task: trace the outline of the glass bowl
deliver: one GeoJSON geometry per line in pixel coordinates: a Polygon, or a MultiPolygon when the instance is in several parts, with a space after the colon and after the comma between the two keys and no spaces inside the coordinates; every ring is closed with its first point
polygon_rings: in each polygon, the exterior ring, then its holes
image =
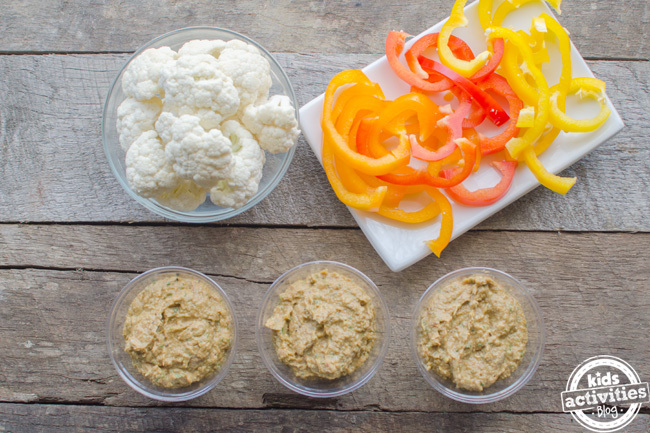
{"type": "Polygon", "coordinates": [[[416,306],[411,326],[411,343],[412,353],[418,368],[428,383],[445,396],[464,403],[478,404],[495,402],[510,396],[519,390],[529,381],[536,371],[541,360],[545,343],[545,331],[542,314],[535,300],[525,287],[510,275],[498,270],[482,267],[472,267],[457,270],[446,275],[434,282],[421,297],[416,306]],[[417,324],[423,309],[428,303],[432,295],[450,282],[476,274],[482,274],[490,277],[505,288],[512,297],[519,302],[522,308],[527,322],[528,332],[528,341],[524,357],[517,369],[508,378],[499,380],[479,393],[458,388],[452,381],[439,376],[435,372],[427,370],[417,350],[417,324]]]}
{"type": "Polygon", "coordinates": [[[223,289],[214,281],[200,272],[187,268],[169,266],[150,270],[138,276],[129,282],[121,291],[113,303],[107,325],[107,341],[109,354],[112,362],[121,378],[134,390],[146,396],[156,400],[173,402],[188,400],[203,395],[215,387],[226,375],[234,359],[238,340],[237,323],[232,304],[223,289]],[[215,290],[225,302],[232,318],[233,328],[233,335],[231,345],[222,367],[209,376],[184,388],[165,388],[154,385],[140,373],[133,365],[130,355],[124,350],[125,344],[122,331],[126,316],[130,305],[137,295],[154,279],[166,274],[178,274],[176,273],[202,280],[215,290]]]}
{"type": "Polygon", "coordinates": [[[388,347],[390,328],[388,308],[375,284],[366,276],[356,269],[341,263],[330,261],[315,261],[300,265],[284,273],[272,284],[266,294],[258,315],[256,338],[263,362],[277,380],[288,388],[298,393],[311,397],[319,397],[323,398],[339,396],[357,389],[369,381],[379,368],[385,356],[388,347]],[[272,340],[272,331],[264,326],[265,322],[272,314],[281,294],[292,284],[297,281],[322,270],[334,271],[341,275],[348,277],[364,289],[371,298],[375,308],[377,328],[377,338],[370,353],[369,358],[356,370],[352,374],[331,380],[325,379],[305,379],[296,377],[290,368],[278,358],[272,340]]]}
{"type": "Polygon", "coordinates": [[[167,46],[176,51],[186,42],[195,39],[220,39],[225,40],[238,39],[255,46],[268,61],[271,69],[272,86],[269,95],[285,95],[289,97],[295,109],[296,120],[299,115],[296,96],[288,77],[283,69],[273,56],[263,47],[249,38],[230,30],[213,27],[191,27],[173,31],[158,37],[149,42],[136,51],[121,69],[114,81],[108,93],[104,107],[102,123],[102,131],[103,147],[112,171],[120,184],[132,198],[151,211],[166,218],[182,222],[201,223],[218,221],[233,217],[251,208],[265,198],[278,184],[286,172],[295,154],[296,144],[284,153],[273,154],[265,151],[266,161],[257,193],[243,206],[238,209],[220,207],[212,203],[209,198],[194,211],[178,211],[162,205],[154,199],[144,198],[135,193],[128,184],[126,177],[125,152],[119,144],[118,133],[116,125],[118,107],[125,98],[122,87],[122,77],[129,63],[146,49],[167,46]]]}

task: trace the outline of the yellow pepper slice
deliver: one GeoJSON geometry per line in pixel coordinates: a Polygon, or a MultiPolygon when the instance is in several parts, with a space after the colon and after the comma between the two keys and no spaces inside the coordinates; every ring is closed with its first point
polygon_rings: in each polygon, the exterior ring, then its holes
{"type": "Polygon", "coordinates": [[[567,96],[561,91],[559,83],[551,89],[552,94],[551,101],[551,123],[556,127],[567,132],[589,132],[593,131],[602,125],[610,115],[611,111],[605,103],[604,98],[605,86],[604,82],[595,78],[587,77],[578,77],[571,80],[568,94],[579,92],[579,97],[592,97],[598,100],[600,107],[600,111],[598,115],[588,119],[575,119],[569,116],[564,113],[564,100],[567,96]]]}
{"type": "Polygon", "coordinates": [[[536,88],[528,82],[524,73],[519,64],[519,53],[517,48],[509,41],[507,40],[501,66],[501,72],[507,80],[509,84],[520,99],[528,106],[536,106],[539,96],[536,88]]]}
{"type": "Polygon", "coordinates": [[[401,140],[400,145],[390,153],[380,158],[375,159],[360,154],[350,148],[345,137],[337,131],[331,117],[331,111],[336,91],[343,86],[352,83],[369,81],[363,72],[359,70],[347,70],[339,73],[331,80],[325,93],[322,120],[322,127],[324,135],[323,143],[329,143],[332,150],[343,162],[360,171],[368,174],[377,175],[385,174],[408,164],[410,160],[410,143],[406,140],[401,140]]]}
{"type": "Polygon", "coordinates": [[[353,97],[362,95],[373,96],[380,99],[385,99],[383,92],[380,86],[376,83],[368,81],[356,83],[340,92],[331,111],[331,118],[333,122],[336,122],[348,101],[353,97]]]}
{"type": "Polygon", "coordinates": [[[470,61],[458,59],[449,48],[448,43],[453,30],[459,27],[466,27],[468,23],[463,10],[467,0],[457,0],[453,6],[450,16],[441,29],[438,38],[438,51],[441,63],[458,73],[468,78],[475,74],[486,62],[490,56],[490,51],[484,51],[470,61]]]}
{"type": "Polygon", "coordinates": [[[433,199],[423,207],[416,211],[406,211],[397,207],[407,193],[399,187],[389,186],[389,193],[377,212],[380,215],[398,221],[408,223],[420,223],[428,221],[440,214],[440,208],[436,200],[433,199]]]}
{"type": "Polygon", "coordinates": [[[440,233],[437,239],[428,241],[425,243],[437,257],[440,257],[442,251],[448,244],[450,242],[453,229],[453,221],[452,208],[450,203],[446,196],[443,195],[438,189],[431,187],[425,187],[425,191],[436,201],[440,209],[442,216],[440,233]]]}
{"type": "MultiPolygon", "coordinates": [[[[501,27],[491,27],[487,30],[489,39],[496,38],[500,38],[507,39],[510,44],[518,49],[534,80],[538,94],[536,102],[535,119],[532,127],[528,128],[522,137],[513,138],[507,142],[506,147],[512,157],[517,158],[524,148],[531,145],[543,134],[549,118],[549,110],[550,90],[545,78],[540,69],[535,65],[532,50],[520,36],[512,30],[501,27]]],[[[507,69],[504,64],[504,74],[513,88],[515,83],[525,79],[522,74],[507,69]]],[[[535,105],[526,101],[530,105],[535,105]]],[[[522,71],[517,67],[520,73],[522,71]]]]}
{"type": "MultiPolygon", "coordinates": [[[[541,27],[540,20],[546,29],[546,35],[551,33],[556,36],[561,54],[562,66],[559,83],[554,87],[561,92],[563,96],[556,99],[558,110],[564,113],[565,107],[566,96],[571,84],[571,77],[572,73],[570,51],[571,53],[571,45],[569,37],[565,29],[552,17],[543,12],[539,17],[535,18],[531,27],[531,34],[537,33],[542,36],[544,33],[538,31],[536,27],[541,27]]],[[[547,149],[557,137],[561,130],[554,126],[550,131],[545,134],[534,146],[535,154],[539,155],[547,149]]],[[[548,53],[545,48],[543,51],[548,58],[548,53]]],[[[552,117],[552,110],[550,114],[552,117]]]]}
{"type": "Polygon", "coordinates": [[[420,141],[426,141],[433,133],[437,126],[437,122],[444,117],[437,106],[430,98],[423,94],[411,92],[396,98],[393,102],[389,104],[379,113],[377,121],[374,122],[369,134],[370,144],[378,143],[381,131],[386,129],[391,124],[394,131],[406,132],[403,126],[408,114],[417,116],[420,129],[419,138],[420,141]],[[400,122],[395,122],[397,118],[400,122]],[[394,126],[397,124],[402,126],[394,126]]]}
{"type": "Polygon", "coordinates": [[[433,200],[422,208],[416,211],[407,211],[397,208],[405,195],[421,193],[423,188],[419,186],[399,186],[390,184],[379,179],[373,176],[365,175],[361,173],[356,173],[361,180],[367,184],[375,188],[382,187],[387,187],[388,191],[377,212],[379,214],[387,218],[406,223],[419,223],[428,221],[434,218],[440,213],[440,209],[436,201],[433,200]]]}
{"type": "Polygon", "coordinates": [[[522,152],[523,160],[540,183],[553,191],[563,195],[566,194],[575,183],[577,179],[576,177],[571,178],[558,176],[548,172],[539,160],[534,150],[531,146],[527,146],[522,152]]]}
{"type": "Polygon", "coordinates": [[[380,99],[375,96],[361,94],[363,95],[356,95],[348,99],[344,107],[340,112],[340,116],[335,120],[335,127],[339,134],[344,137],[348,136],[354,122],[361,116],[366,115],[369,113],[378,113],[385,107],[387,103],[384,99],[380,99]]]}
{"type": "MultiPolygon", "coordinates": [[[[346,186],[338,175],[333,152],[329,140],[323,140],[322,160],[325,171],[329,181],[339,200],[345,204],[356,209],[368,211],[374,211],[378,210],[387,192],[387,187],[384,186],[376,188],[371,188],[366,185],[366,188],[361,188],[361,182],[352,190],[346,186]]],[[[347,164],[339,164],[337,169],[344,171],[347,164]]]]}
{"type": "MultiPolygon", "coordinates": [[[[496,10],[492,17],[491,26],[501,26],[506,16],[513,11],[526,4],[538,1],[539,0],[507,0],[502,2],[496,10]]],[[[561,0],[547,0],[548,3],[561,15],[561,0]]]]}
{"type": "Polygon", "coordinates": [[[493,0],[479,0],[478,9],[479,21],[481,25],[484,30],[492,26],[492,16],[493,0]]]}
{"type": "MultiPolygon", "coordinates": [[[[558,86],[558,89],[565,92],[568,91],[570,85],[572,73],[571,60],[571,44],[569,36],[563,26],[551,16],[545,13],[539,15],[539,19],[543,20],[547,29],[547,35],[554,34],[558,40],[559,49],[561,54],[562,67],[558,86]]],[[[534,25],[531,29],[533,32],[534,25]]]]}
{"type": "Polygon", "coordinates": [[[545,151],[554,141],[562,130],[558,128],[553,127],[552,129],[543,135],[533,147],[536,155],[539,155],[545,151]]]}

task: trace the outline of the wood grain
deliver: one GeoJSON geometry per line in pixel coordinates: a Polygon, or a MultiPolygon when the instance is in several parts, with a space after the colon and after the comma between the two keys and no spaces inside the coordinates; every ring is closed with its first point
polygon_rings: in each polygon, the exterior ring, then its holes
{"type": "Polygon", "coordinates": [[[441,275],[461,267],[482,265],[501,269],[521,280],[535,296],[546,320],[547,344],[540,368],[529,384],[511,398],[479,408],[485,412],[561,412],[560,395],[572,370],[584,359],[603,352],[621,357],[635,367],[641,377],[650,377],[650,346],[639,344],[650,332],[650,301],[646,292],[648,270],[647,234],[567,234],[473,231],[454,242],[441,260],[429,258],[400,273],[389,272],[358,230],[213,228],[209,227],[35,226],[1,225],[0,230],[0,262],[8,269],[0,270],[0,353],[0,402],[104,404],[114,406],[160,405],[133,392],[115,373],[105,349],[105,328],[110,304],[120,289],[139,272],[158,266],[173,264],[192,267],[213,276],[233,301],[241,328],[239,353],[226,379],[213,391],[184,405],[229,408],[284,408],[442,412],[449,411],[477,411],[475,406],[456,403],[439,395],[423,380],[412,361],[408,336],[412,310],[425,288],[441,275]],[[254,325],[259,305],[270,283],[284,271],[300,263],[317,259],[338,260],[356,267],[375,281],[390,307],[392,330],[389,352],[378,374],[361,389],[337,399],[306,399],[283,388],[264,367],[257,350],[254,325]]]}
{"type": "MultiPolygon", "coordinates": [[[[24,56],[0,56],[0,75],[7,78],[0,82],[0,170],[4,178],[0,186],[0,222],[159,222],[164,220],[141,207],[124,192],[110,171],[101,145],[101,116],[103,100],[113,77],[128,55],[60,55],[24,56]]],[[[650,127],[646,119],[647,108],[650,104],[650,62],[597,62],[589,62],[596,75],[608,82],[608,92],[627,125],[621,133],[566,171],[567,175],[577,175],[580,181],[566,197],[539,188],[482,224],[479,229],[547,230],[644,231],[650,230],[650,202],[646,199],[650,185],[650,149],[647,145],[650,127]]],[[[355,227],[355,222],[333,193],[320,166],[302,137],[295,158],[285,178],[268,198],[227,224],[355,227]]],[[[328,81],[339,70],[363,66],[378,57],[373,55],[320,55],[280,54],[278,59],[286,68],[298,92],[299,103],[303,104],[324,91],[328,81]]]]}
{"type": "MultiPolygon", "coordinates": [[[[299,410],[276,412],[257,410],[227,410],[178,408],[152,409],[84,406],[0,404],[0,429],[14,433],[45,433],[65,431],[104,432],[143,432],[147,431],[166,432],[226,431],[233,432],[310,432],[322,430],[327,426],[327,432],[338,433],[353,431],[363,433],[382,431],[416,432],[425,430],[433,433],[451,431],[465,433],[496,431],[507,433],[526,431],[585,432],[568,414],[488,414],[484,413],[468,414],[451,413],[445,414],[431,414],[414,412],[398,413],[318,411],[299,410]]],[[[650,415],[640,414],[625,430],[631,433],[646,433],[650,428],[650,415]]]]}
{"type": "MultiPolygon", "coordinates": [[[[232,2],[221,0],[213,2],[164,0],[109,2],[94,0],[83,2],[25,0],[20,2],[1,1],[3,13],[3,52],[132,52],[149,40],[168,31],[189,26],[205,25],[229,28],[252,37],[270,50],[284,52],[381,53],[387,31],[401,29],[413,34],[423,31],[449,15],[453,0],[437,1],[411,0],[406,8],[400,0],[378,1],[361,0],[352,2],[343,0],[326,1],[242,0],[234,7],[232,2]]],[[[627,0],[624,7],[616,0],[593,1],[573,0],[562,5],[561,23],[569,29],[581,52],[587,57],[650,59],[650,49],[646,43],[650,20],[648,2],[643,0],[627,0]]]]}

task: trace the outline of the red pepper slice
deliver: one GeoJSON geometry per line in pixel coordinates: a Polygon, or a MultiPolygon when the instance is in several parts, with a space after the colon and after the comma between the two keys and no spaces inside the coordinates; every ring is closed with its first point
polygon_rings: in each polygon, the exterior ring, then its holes
{"type": "Polygon", "coordinates": [[[437,150],[431,150],[426,148],[419,143],[415,135],[410,135],[409,137],[411,145],[411,152],[412,156],[423,161],[433,162],[435,161],[439,161],[450,155],[455,149],[456,146],[454,142],[452,146],[446,145],[437,150]]]}
{"type": "Polygon", "coordinates": [[[404,32],[390,31],[387,37],[385,47],[386,56],[390,66],[397,75],[405,82],[427,92],[437,92],[450,89],[454,84],[449,80],[444,77],[438,81],[431,83],[407,68],[400,62],[398,58],[402,51],[404,46],[405,38],[410,35],[404,32]]]}
{"type": "Polygon", "coordinates": [[[376,177],[382,180],[397,185],[427,185],[439,188],[448,188],[457,185],[467,178],[473,170],[476,158],[476,146],[468,140],[464,138],[459,138],[456,142],[460,148],[463,155],[464,165],[462,169],[448,179],[443,176],[433,175],[429,172],[429,168],[439,166],[435,162],[430,164],[429,167],[417,170],[408,166],[402,167],[390,173],[376,177]]]}
{"type": "MultiPolygon", "coordinates": [[[[479,189],[471,192],[466,189],[464,185],[460,184],[445,190],[448,195],[455,201],[464,205],[477,207],[480,206],[486,206],[494,203],[501,199],[507,192],[511,185],[518,162],[514,161],[503,161],[495,161],[490,164],[502,173],[502,177],[498,184],[493,187],[479,189]]],[[[453,173],[453,169],[443,171],[445,176],[451,176],[453,173]]]]}
{"type": "MultiPolygon", "coordinates": [[[[422,78],[427,79],[427,76],[434,77],[439,81],[445,77],[438,74],[430,75],[422,69],[418,61],[419,57],[429,48],[435,48],[437,44],[439,33],[433,33],[424,36],[414,43],[410,49],[405,54],[405,58],[411,70],[422,78]]],[[[493,53],[489,61],[470,78],[471,81],[478,82],[488,77],[499,65],[503,56],[505,44],[503,39],[492,39],[488,41],[488,49],[493,53]]],[[[462,60],[473,60],[475,57],[470,47],[461,39],[455,36],[451,35],[448,44],[453,54],[458,58],[462,60]]]]}
{"type": "Polygon", "coordinates": [[[517,136],[520,129],[516,126],[520,112],[524,105],[521,100],[512,89],[505,78],[495,73],[486,80],[478,84],[479,88],[484,91],[490,90],[504,97],[507,101],[509,105],[509,110],[510,120],[506,129],[496,136],[488,137],[481,136],[480,146],[483,155],[492,154],[504,149],[507,142],[512,138],[517,136]]]}
{"type": "Polygon", "coordinates": [[[455,87],[450,90],[457,98],[460,106],[466,103],[471,104],[471,108],[462,122],[462,128],[465,129],[474,128],[482,123],[486,117],[486,113],[484,109],[464,91],[458,87],[455,87]]]}
{"type": "MultiPolygon", "coordinates": [[[[405,54],[405,59],[411,70],[422,78],[426,79],[430,77],[428,73],[422,69],[418,61],[418,57],[429,48],[436,48],[439,33],[432,33],[424,36],[417,40],[405,54]]],[[[452,51],[458,58],[465,59],[473,59],[474,57],[470,47],[460,38],[450,35],[449,46],[452,51]]],[[[450,89],[453,85],[451,81],[440,75],[436,74],[434,77],[438,80],[448,80],[450,89]]]]}
{"type": "Polygon", "coordinates": [[[438,62],[432,60],[425,57],[419,56],[419,61],[424,70],[436,72],[441,74],[452,80],[456,84],[464,90],[482,106],[486,111],[487,116],[496,126],[500,126],[509,120],[509,116],[493,98],[471,81],[447,67],[438,62]]]}

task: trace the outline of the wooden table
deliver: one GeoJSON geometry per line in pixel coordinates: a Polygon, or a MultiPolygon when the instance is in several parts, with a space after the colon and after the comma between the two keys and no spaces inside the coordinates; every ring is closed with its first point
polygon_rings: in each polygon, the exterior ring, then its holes
{"type": "MultiPolygon", "coordinates": [[[[650,158],[648,115],[650,92],[649,4],[646,0],[566,1],[561,21],[596,75],[606,81],[608,91],[627,128],[564,173],[578,176],[578,183],[565,198],[540,187],[451,244],[439,261],[432,256],[397,274],[390,271],[373,250],[343,205],[337,201],[314,155],[301,137],[292,167],[275,191],[254,209],[222,224],[182,225],[156,217],[127,196],[111,173],[102,149],[100,122],[105,95],[117,71],[135,49],[153,37],[176,28],[195,25],[225,26],[250,36],[274,52],[292,80],[301,106],[323,91],[336,71],[365,65],[382,54],[384,37],[391,28],[418,33],[448,15],[453,1],[237,1],[149,1],[1,1],[2,44],[0,59],[0,410],[0,431],[23,432],[76,431],[249,431],[484,431],[584,431],[561,408],[560,395],[572,370],[586,358],[600,354],[616,355],[631,363],[643,380],[650,380],[649,218],[650,158]],[[432,281],[451,270],[476,264],[497,268],[515,275],[533,291],[547,323],[547,343],[540,369],[524,389],[502,402],[480,406],[461,404],[441,396],[422,379],[410,356],[407,333],[415,302],[432,281]],[[310,400],[287,390],[264,368],[254,339],[255,319],[264,291],[278,275],[297,264],[316,259],[338,260],[359,268],[376,282],[390,306],[393,335],[387,357],[378,374],[362,388],[341,398],[310,400]],[[153,267],[173,264],[194,268],[212,276],[231,296],[240,319],[241,335],[237,357],[226,379],[207,395],[183,404],[161,404],[135,393],[118,377],[107,355],[105,330],[109,306],[120,289],[134,276],[153,267]]],[[[646,406],[627,431],[650,431],[650,411],[646,406]]]]}

